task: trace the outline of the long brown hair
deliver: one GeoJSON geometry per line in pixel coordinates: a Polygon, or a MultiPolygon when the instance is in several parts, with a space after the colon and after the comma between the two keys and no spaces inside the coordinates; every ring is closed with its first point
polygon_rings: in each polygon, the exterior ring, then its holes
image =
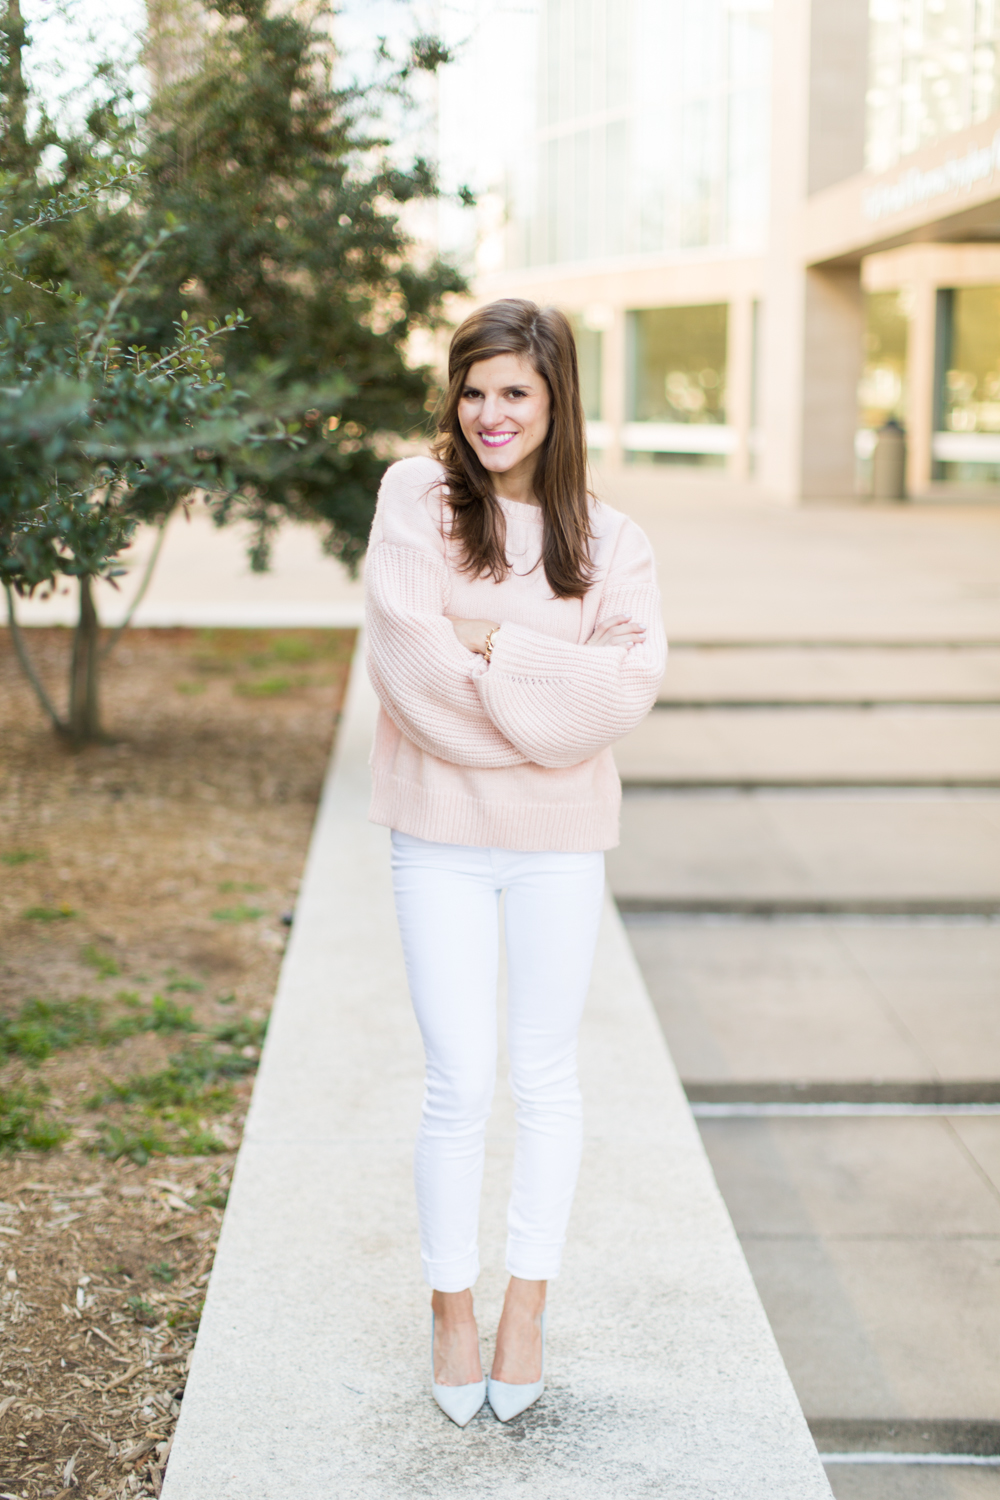
{"type": "Polygon", "coordinates": [[[590,586],[593,570],[588,544],[592,537],[586,479],[586,441],[575,340],[567,317],[555,308],[541,308],[526,299],[500,299],[471,313],[455,332],[449,350],[448,386],[438,417],[438,432],[433,451],[446,470],[449,501],[453,516],[452,533],[463,555],[462,570],[476,577],[490,575],[499,583],[511,571],[505,553],[506,525],[490,472],[483,467],[461,430],[457,408],[472,365],[507,353],[526,359],[547,384],[551,398],[550,425],[536,460],[533,489],[541,505],[543,521],[542,560],[546,577],[556,597],[582,597],[590,586]]]}

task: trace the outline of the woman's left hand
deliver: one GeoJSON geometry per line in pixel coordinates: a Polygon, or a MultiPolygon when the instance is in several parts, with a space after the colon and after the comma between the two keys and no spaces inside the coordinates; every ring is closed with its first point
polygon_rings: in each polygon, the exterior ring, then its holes
{"type": "Polygon", "coordinates": [[[623,646],[630,650],[633,646],[643,644],[646,637],[646,629],[644,625],[628,616],[617,616],[607,618],[596,627],[592,635],[585,644],[593,647],[612,646],[623,646]]]}
{"type": "Polygon", "coordinates": [[[478,654],[485,654],[487,637],[491,631],[499,629],[499,623],[490,621],[448,617],[459,641],[466,649],[478,654]]]}

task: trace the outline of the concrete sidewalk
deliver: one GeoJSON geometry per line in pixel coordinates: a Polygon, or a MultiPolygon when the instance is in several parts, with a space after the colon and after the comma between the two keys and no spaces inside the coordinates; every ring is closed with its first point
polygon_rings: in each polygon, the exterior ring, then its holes
{"type": "MultiPolygon", "coordinates": [[[[359,626],[363,619],[363,586],[360,577],[352,579],[341,563],[323,553],[317,528],[302,524],[285,524],[274,539],[271,570],[264,574],[251,573],[247,557],[249,528],[239,524],[217,529],[203,507],[194,506],[188,519],[181,510],[171,518],[148,590],[139,605],[134,624],[147,627],[330,628],[359,626]]],[[[152,527],[140,527],[133,546],[120,559],[128,574],[117,589],[105,582],[97,584],[95,594],[100,619],[107,627],[118,624],[134,598],[158,533],[152,527]]],[[[75,624],[78,612],[76,583],[63,578],[52,597],[38,595],[17,605],[18,620],[25,626],[65,626],[75,624]]],[[[6,601],[0,596],[0,624],[6,621],[6,601]]]]}
{"type": "MultiPolygon", "coordinates": [[[[422,1055],[406,992],[388,877],[388,835],[367,823],[367,755],[376,705],[362,669],[356,667],[333,770],[322,803],[164,1488],[164,1500],[390,1500],[393,1496],[531,1496],[532,1500],[739,1496],[741,1500],[821,1500],[830,1490],[718,1191],[621,924],[608,906],[580,1045],[588,1140],[564,1273],[550,1293],[548,1389],[521,1421],[502,1427],[486,1408],[465,1432],[449,1424],[429,1395],[429,1297],[419,1278],[410,1155],[421,1095],[422,1055]]],[[[503,1224],[511,1158],[512,1116],[503,1086],[491,1128],[483,1217],[484,1270],[476,1294],[487,1364],[503,1289],[503,1224]]]]}

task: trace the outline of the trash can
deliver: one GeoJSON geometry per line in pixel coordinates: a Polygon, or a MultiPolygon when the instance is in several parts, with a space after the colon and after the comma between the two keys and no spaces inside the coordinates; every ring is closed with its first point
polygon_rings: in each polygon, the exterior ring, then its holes
{"type": "Polygon", "coordinates": [[[872,498],[878,500],[904,500],[906,496],[906,436],[903,428],[894,418],[890,418],[879,430],[873,453],[872,482],[872,498]]]}

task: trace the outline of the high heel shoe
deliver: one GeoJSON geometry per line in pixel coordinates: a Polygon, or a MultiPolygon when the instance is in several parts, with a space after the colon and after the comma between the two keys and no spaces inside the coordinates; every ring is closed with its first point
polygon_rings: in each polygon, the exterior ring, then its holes
{"type": "Polygon", "coordinates": [[[486,1379],[459,1386],[438,1385],[434,1378],[434,1343],[435,1317],[432,1311],[431,1363],[432,1393],[438,1405],[447,1416],[460,1427],[464,1428],[480,1410],[486,1399],[486,1379]]]}
{"type": "Polygon", "coordinates": [[[543,1310],[540,1320],[542,1343],[542,1359],[541,1378],[536,1382],[525,1384],[510,1384],[489,1378],[487,1388],[489,1403],[496,1417],[502,1422],[508,1422],[520,1414],[538,1400],[544,1390],[546,1314],[543,1310]]]}

